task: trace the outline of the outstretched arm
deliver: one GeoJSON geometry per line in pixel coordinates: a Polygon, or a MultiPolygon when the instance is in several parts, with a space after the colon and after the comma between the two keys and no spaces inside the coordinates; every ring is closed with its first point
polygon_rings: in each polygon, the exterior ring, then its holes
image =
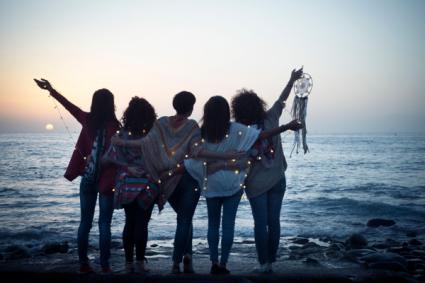
{"type": "Polygon", "coordinates": [[[282,125],[278,127],[262,131],[260,134],[258,138],[259,140],[268,138],[281,133],[287,130],[291,130],[295,131],[303,128],[304,127],[301,121],[297,120],[293,120],[287,124],[282,125]]]}
{"type": "Polygon", "coordinates": [[[196,158],[210,159],[215,160],[224,160],[237,159],[245,156],[247,154],[244,152],[236,151],[218,152],[201,149],[196,158]]]}
{"type": "Polygon", "coordinates": [[[300,78],[302,76],[303,72],[303,67],[299,69],[298,70],[294,69],[291,74],[291,76],[287,84],[283,90],[282,91],[278,99],[268,111],[269,115],[273,115],[274,119],[279,119],[285,106],[285,103],[291,92],[294,82],[300,78]]]}
{"type": "Polygon", "coordinates": [[[49,91],[50,95],[54,98],[70,112],[70,114],[74,116],[77,120],[79,122],[82,124],[86,113],[83,111],[78,107],[69,101],[52,87],[48,80],[43,79],[39,80],[35,79],[34,80],[40,88],[49,91]]]}

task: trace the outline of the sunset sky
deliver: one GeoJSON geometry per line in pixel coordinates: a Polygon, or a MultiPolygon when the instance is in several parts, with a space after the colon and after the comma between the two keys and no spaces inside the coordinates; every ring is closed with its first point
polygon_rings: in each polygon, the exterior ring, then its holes
{"type": "MultiPolygon", "coordinates": [[[[47,124],[52,123],[58,132],[65,130],[47,93],[36,86],[32,79],[41,77],[49,80],[57,90],[83,109],[89,110],[92,93],[98,88],[109,88],[114,94],[119,118],[132,96],[143,96],[151,102],[160,116],[173,114],[171,102],[173,95],[182,90],[192,91],[198,97],[193,117],[198,120],[201,116],[203,104],[211,95],[221,95],[229,99],[242,87],[253,89],[270,105],[275,101],[289,78],[291,70],[302,66],[313,78],[314,84],[309,103],[307,123],[311,133],[378,132],[425,132],[425,93],[424,89],[425,69],[425,1],[344,1],[99,1],[30,1],[0,0],[0,133],[15,132],[45,132],[47,124]]],[[[67,113],[64,119],[74,132],[80,130],[78,125],[67,113]]],[[[286,112],[282,121],[287,121],[290,117],[286,112]]],[[[294,97],[291,93],[289,105],[294,97]]]]}

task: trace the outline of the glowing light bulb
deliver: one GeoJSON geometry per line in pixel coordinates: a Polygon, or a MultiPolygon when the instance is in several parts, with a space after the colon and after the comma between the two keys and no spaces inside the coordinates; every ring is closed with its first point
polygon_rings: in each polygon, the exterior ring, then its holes
{"type": "Polygon", "coordinates": [[[159,178],[158,183],[159,184],[163,183],[162,182],[159,178]]]}
{"type": "Polygon", "coordinates": [[[201,142],[204,143],[205,141],[205,139],[202,139],[201,142]]]}
{"type": "Polygon", "coordinates": [[[194,191],[198,191],[198,188],[194,188],[194,191]]]}
{"type": "Polygon", "coordinates": [[[119,134],[121,132],[118,130],[117,129],[116,134],[119,134]]]}
{"type": "Polygon", "coordinates": [[[113,187],[112,192],[115,192],[115,188],[114,189],[113,187]]]}
{"type": "Polygon", "coordinates": [[[185,157],[186,158],[190,157],[186,154],[185,157]]]}
{"type": "Polygon", "coordinates": [[[239,170],[235,170],[234,172],[235,174],[239,174],[239,170]]]}
{"type": "Polygon", "coordinates": [[[261,156],[258,156],[257,159],[260,160],[262,159],[261,156]]]}
{"type": "Polygon", "coordinates": [[[132,134],[131,132],[128,133],[130,137],[132,134]]]}
{"type": "Polygon", "coordinates": [[[169,171],[168,175],[171,176],[172,175],[172,171],[169,171]]]}
{"type": "Polygon", "coordinates": [[[203,162],[203,165],[206,166],[207,164],[207,162],[203,162]]]}
{"type": "Polygon", "coordinates": [[[271,149],[270,152],[273,153],[274,153],[273,149],[271,149]]]}
{"type": "Polygon", "coordinates": [[[207,187],[202,188],[205,190],[207,190],[207,187]]]}
{"type": "Polygon", "coordinates": [[[175,152],[173,151],[170,153],[173,155],[175,155],[175,152]]]}
{"type": "Polygon", "coordinates": [[[177,168],[180,168],[182,166],[179,164],[177,164],[177,168]]]}
{"type": "Polygon", "coordinates": [[[205,176],[204,181],[207,181],[207,178],[205,176]]]}
{"type": "Polygon", "coordinates": [[[240,137],[242,135],[242,131],[239,131],[238,134],[240,137]]]}
{"type": "Polygon", "coordinates": [[[227,134],[224,136],[227,138],[230,136],[227,134]]]}
{"type": "Polygon", "coordinates": [[[151,189],[150,188],[150,186],[147,186],[147,190],[151,189]]]}
{"type": "Polygon", "coordinates": [[[230,161],[235,162],[236,162],[236,159],[233,159],[230,161]]]}
{"type": "Polygon", "coordinates": [[[85,156],[82,158],[85,160],[88,158],[85,156]]]}
{"type": "Polygon", "coordinates": [[[198,146],[198,143],[193,144],[196,146],[198,146]]]}
{"type": "Polygon", "coordinates": [[[248,163],[247,161],[248,165],[251,165],[251,161],[248,160],[248,163]]]}
{"type": "Polygon", "coordinates": [[[252,126],[249,125],[246,127],[250,128],[252,126]]]}
{"type": "Polygon", "coordinates": [[[242,188],[245,189],[246,189],[246,185],[243,185],[242,188]]]}
{"type": "Polygon", "coordinates": [[[146,132],[146,130],[144,129],[142,131],[144,135],[146,132]]]}

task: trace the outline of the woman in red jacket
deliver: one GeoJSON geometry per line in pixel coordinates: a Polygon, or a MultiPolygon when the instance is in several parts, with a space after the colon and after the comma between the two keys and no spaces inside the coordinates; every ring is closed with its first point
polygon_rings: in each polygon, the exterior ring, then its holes
{"type": "Polygon", "coordinates": [[[119,123],[115,115],[114,95],[107,89],[99,89],[93,94],[90,112],[85,112],[70,102],[55,90],[47,80],[35,80],[39,87],[49,91],[51,96],[64,106],[77,120],[83,126],[75,148],[64,176],[70,181],[74,180],[77,176],[82,176],[80,187],[80,198],[81,218],[77,238],[80,267],[80,272],[84,273],[94,271],[91,267],[87,256],[88,244],[88,236],[92,225],[97,198],[99,192],[99,235],[100,261],[103,272],[112,272],[109,264],[111,235],[110,229],[113,210],[113,189],[115,182],[116,170],[114,166],[107,166],[101,167],[100,160],[104,152],[109,146],[111,137],[115,134],[119,127],[119,123]]]}

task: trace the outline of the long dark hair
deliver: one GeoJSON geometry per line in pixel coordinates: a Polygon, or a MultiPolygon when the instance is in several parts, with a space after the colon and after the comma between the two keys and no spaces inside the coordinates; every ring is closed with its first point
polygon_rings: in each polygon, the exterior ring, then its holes
{"type": "Polygon", "coordinates": [[[153,125],[157,117],[154,107],[145,99],[136,96],[131,99],[127,108],[124,112],[122,119],[123,128],[128,131],[135,135],[141,136],[149,132],[153,125]]]}
{"type": "Polygon", "coordinates": [[[254,91],[245,89],[240,89],[237,93],[232,99],[231,105],[232,107],[232,113],[235,121],[247,125],[258,124],[262,124],[266,116],[266,104],[254,91]]]}
{"type": "Polygon", "coordinates": [[[221,96],[213,96],[208,100],[204,106],[203,124],[201,128],[201,135],[209,142],[217,143],[221,141],[225,136],[229,129],[230,125],[230,110],[229,105],[225,98],[221,96]]]}
{"type": "Polygon", "coordinates": [[[115,115],[115,110],[114,97],[112,93],[107,89],[102,88],[98,90],[93,94],[90,113],[89,112],[88,126],[92,136],[95,136],[97,131],[101,128],[106,126],[107,123],[112,122],[116,122],[118,126],[120,124],[115,115]]]}

